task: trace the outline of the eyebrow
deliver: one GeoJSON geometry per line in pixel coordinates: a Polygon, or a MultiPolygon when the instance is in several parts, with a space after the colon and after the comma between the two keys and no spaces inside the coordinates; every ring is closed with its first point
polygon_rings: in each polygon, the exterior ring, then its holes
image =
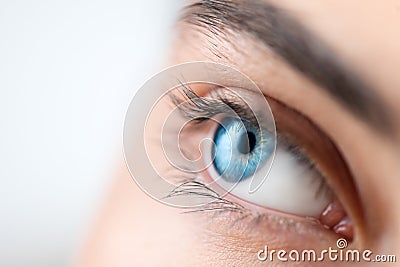
{"type": "Polygon", "coordinates": [[[391,130],[393,126],[389,114],[390,114],[380,96],[335,56],[329,46],[319,39],[288,14],[267,2],[243,0],[242,1],[202,0],[188,6],[184,9],[182,20],[191,24],[207,29],[206,35],[222,36],[230,30],[237,32],[250,34],[269,48],[298,71],[307,77],[345,106],[350,111],[369,125],[381,131],[387,132],[391,130]]]}

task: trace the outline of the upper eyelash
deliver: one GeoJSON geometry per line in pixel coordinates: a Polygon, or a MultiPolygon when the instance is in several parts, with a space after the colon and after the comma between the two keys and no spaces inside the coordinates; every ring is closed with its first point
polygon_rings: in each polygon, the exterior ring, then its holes
{"type": "Polygon", "coordinates": [[[181,83],[182,88],[180,92],[183,99],[176,94],[172,93],[169,95],[172,103],[175,106],[183,113],[185,117],[191,119],[195,122],[201,122],[209,119],[219,114],[235,112],[234,113],[243,120],[247,120],[257,125],[258,124],[254,114],[251,109],[247,107],[246,103],[239,100],[230,99],[224,92],[224,90],[215,90],[223,87],[215,86],[212,90],[213,93],[212,98],[207,98],[201,97],[192,90],[189,85],[181,83]]]}

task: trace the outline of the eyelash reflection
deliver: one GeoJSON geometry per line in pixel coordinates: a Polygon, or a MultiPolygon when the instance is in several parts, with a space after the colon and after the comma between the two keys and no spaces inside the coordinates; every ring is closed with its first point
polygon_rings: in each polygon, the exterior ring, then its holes
{"type": "MultiPolygon", "coordinates": [[[[247,120],[256,125],[258,125],[257,119],[251,109],[243,102],[238,98],[227,95],[221,87],[216,86],[210,90],[209,97],[205,98],[198,95],[187,85],[181,84],[181,89],[179,89],[179,94],[170,93],[169,95],[172,105],[178,108],[185,118],[191,119],[193,123],[199,125],[213,117],[219,114],[226,114],[234,112],[243,120],[247,120]]],[[[186,213],[205,211],[213,211],[222,212],[229,211],[241,213],[246,216],[254,213],[254,212],[235,202],[226,199],[202,182],[197,176],[192,177],[185,177],[167,197],[173,197],[183,195],[193,195],[207,197],[214,200],[210,203],[185,212],[186,213]]],[[[304,164],[310,170],[317,169],[313,161],[307,157],[300,147],[292,143],[287,136],[281,133],[277,132],[277,142],[295,157],[298,162],[304,164]]],[[[321,179],[315,179],[314,181],[319,182],[318,189],[315,194],[315,198],[322,194],[330,194],[332,193],[327,183],[325,178],[321,179]]],[[[258,218],[264,214],[254,214],[258,218]]]]}

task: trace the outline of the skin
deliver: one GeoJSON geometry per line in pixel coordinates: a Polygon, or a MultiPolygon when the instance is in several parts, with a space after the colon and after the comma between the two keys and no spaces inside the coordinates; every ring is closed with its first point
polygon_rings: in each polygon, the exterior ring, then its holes
{"type": "MultiPolygon", "coordinates": [[[[385,135],[375,130],[355,116],[311,81],[297,72],[268,49],[255,41],[252,37],[236,33],[229,34],[229,42],[217,38],[218,47],[229,59],[218,58],[208,49],[209,44],[204,35],[191,25],[179,23],[177,41],[173,47],[169,65],[198,60],[209,60],[231,65],[247,75],[260,87],[264,94],[278,100],[309,119],[330,138],[345,161],[352,176],[352,185],[339,180],[330,182],[331,187],[353,221],[355,234],[354,241],[350,244],[350,248],[369,249],[375,253],[400,255],[400,204],[398,193],[400,186],[400,123],[396,123],[394,134],[385,135]]],[[[282,214],[267,211],[268,216],[256,224],[250,219],[237,220],[238,215],[229,213],[218,215],[207,213],[182,214],[180,209],[168,207],[150,198],[139,189],[123,166],[94,226],[82,254],[76,266],[253,266],[259,264],[263,266],[278,266],[279,262],[259,263],[255,254],[266,245],[274,249],[308,248],[325,249],[335,243],[337,235],[310,222],[295,217],[295,226],[282,214]]],[[[400,75],[396,74],[400,67],[400,30],[400,1],[303,1],[281,0],[271,3],[287,10],[316,35],[330,45],[341,59],[374,88],[390,110],[393,121],[400,121],[400,75]]],[[[320,152],[321,161],[330,156],[320,152]]],[[[332,167],[328,167],[329,172],[339,171],[332,167]]],[[[329,265],[347,265],[338,262],[329,265]]]]}

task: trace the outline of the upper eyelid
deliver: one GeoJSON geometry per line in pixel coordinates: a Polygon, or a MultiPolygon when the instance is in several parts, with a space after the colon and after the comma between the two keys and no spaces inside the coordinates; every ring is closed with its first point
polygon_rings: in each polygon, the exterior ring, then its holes
{"type": "MultiPolygon", "coordinates": [[[[258,41],[274,51],[280,57],[316,84],[321,85],[317,87],[327,92],[346,108],[362,120],[371,124],[376,131],[386,134],[393,134],[396,129],[390,111],[380,95],[356,74],[358,74],[337,58],[332,48],[308,29],[299,21],[286,12],[265,1],[197,1],[185,8],[181,21],[200,27],[209,40],[222,38],[229,42],[228,34],[230,30],[240,33],[249,33],[256,37],[258,41]]],[[[221,55],[220,51],[213,51],[213,55],[218,53],[218,57],[229,58],[229,55],[221,55]]]]}

